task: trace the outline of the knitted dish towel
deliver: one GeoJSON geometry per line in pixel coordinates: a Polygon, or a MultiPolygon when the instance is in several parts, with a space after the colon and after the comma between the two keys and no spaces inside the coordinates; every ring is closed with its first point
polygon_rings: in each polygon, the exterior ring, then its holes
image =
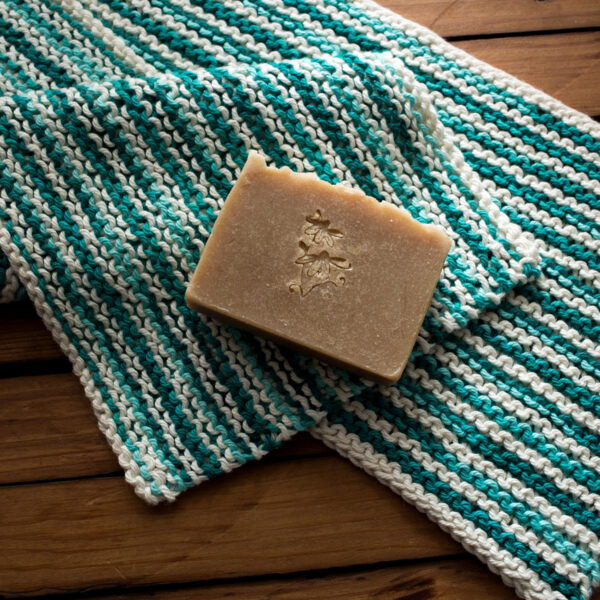
{"type": "MultiPolygon", "coordinates": [[[[80,377],[104,431],[137,493],[150,502],[174,498],[180,491],[263,454],[297,431],[312,425],[311,431],[421,509],[528,598],[586,598],[598,577],[599,487],[599,339],[600,130],[591,120],[449,46],[435,35],[366,1],[319,0],[219,2],[141,0],[46,3],[4,0],[0,7],[2,27],[0,127],[0,246],[9,260],[1,271],[16,273],[80,377]],[[357,186],[376,198],[404,204],[416,218],[443,225],[455,243],[405,376],[394,387],[375,386],[187,311],[182,294],[220,207],[251,147],[263,152],[271,162],[357,186]]],[[[7,299],[17,287],[11,278],[2,295],[7,299]]]]}

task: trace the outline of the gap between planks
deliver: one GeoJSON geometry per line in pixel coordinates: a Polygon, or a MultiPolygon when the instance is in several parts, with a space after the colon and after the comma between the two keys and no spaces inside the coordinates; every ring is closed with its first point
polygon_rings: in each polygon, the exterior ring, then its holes
{"type": "Polygon", "coordinates": [[[341,458],[335,456],[252,465],[187,492],[173,504],[150,508],[138,499],[121,476],[35,485],[0,487],[0,504],[3,508],[0,523],[0,594],[69,592],[120,585],[151,585],[254,576],[462,554],[462,548],[427,518],[368,475],[341,458]]]}
{"type": "MultiPolygon", "coordinates": [[[[96,477],[121,471],[117,460],[99,429],[88,400],[77,378],[71,373],[20,377],[4,379],[0,388],[0,485],[28,482],[37,482],[82,477],[96,477]]],[[[335,454],[329,448],[303,432],[265,457],[264,462],[300,457],[335,454]]]]}
{"type": "MultiPolygon", "coordinates": [[[[274,576],[258,578],[246,578],[233,581],[195,582],[193,584],[129,589],[115,589],[105,592],[94,592],[80,596],[82,600],[145,600],[150,595],[155,600],[218,600],[225,598],[232,600],[345,600],[362,598],[372,600],[452,600],[473,598],[491,600],[517,600],[515,592],[503,584],[499,578],[492,577],[486,567],[472,556],[401,562],[322,571],[297,573],[286,576],[274,576]]],[[[58,600],[58,596],[52,595],[47,600],[58,600]]]]}
{"type": "Polygon", "coordinates": [[[494,2],[487,0],[400,0],[378,0],[379,4],[402,16],[432,29],[440,35],[447,37],[451,36],[482,35],[584,28],[600,26],[600,4],[595,0],[554,0],[550,1],[530,0],[505,0],[494,2]]]}

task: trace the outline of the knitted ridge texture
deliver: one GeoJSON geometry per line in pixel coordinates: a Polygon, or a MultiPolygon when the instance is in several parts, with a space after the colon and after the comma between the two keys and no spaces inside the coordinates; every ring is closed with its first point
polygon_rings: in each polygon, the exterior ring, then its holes
{"type": "Polygon", "coordinates": [[[99,0],[51,2],[4,0],[0,3],[0,249],[0,299],[6,301],[25,290],[74,366],[105,433],[137,494],[149,502],[174,499],[182,490],[263,455],[302,428],[311,432],[422,510],[526,598],[588,598],[599,576],[600,488],[600,293],[600,128],[590,119],[450,46],[432,33],[365,0],[254,0],[219,2],[212,0],[99,0]],[[188,311],[182,296],[217,214],[250,149],[260,150],[271,164],[314,172],[327,181],[348,183],[377,198],[401,204],[420,220],[443,226],[454,243],[406,373],[395,386],[377,386],[188,311]]]}

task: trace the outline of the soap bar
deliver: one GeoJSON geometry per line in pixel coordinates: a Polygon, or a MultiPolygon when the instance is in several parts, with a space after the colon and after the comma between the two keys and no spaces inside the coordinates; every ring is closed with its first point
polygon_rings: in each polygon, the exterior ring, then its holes
{"type": "Polygon", "coordinates": [[[283,344],[376,381],[390,383],[400,377],[416,339],[451,244],[449,238],[436,227],[417,222],[406,211],[388,203],[380,203],[358,190],[325,182],[310,174],[296,173],[286,167],[279,169],[268,167],[260,155],[252,152],[223,206],[186,292],[187,303],[190,308],[283,344]]]}

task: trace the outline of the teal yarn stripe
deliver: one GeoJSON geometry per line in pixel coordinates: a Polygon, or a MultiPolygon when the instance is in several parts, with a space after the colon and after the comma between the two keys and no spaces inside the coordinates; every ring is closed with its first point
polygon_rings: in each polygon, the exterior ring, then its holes
{"type": "Polygon", "coordinates": [[[266,124],[259,110],[254,107],[246,91],[238,80],[231,74],[224,70],[214,70],[213,73],[216,79],[222,86],[233,104],[237,109],[246,126],[251,130],[256,139],[260,141],[262,151],[267,155],[271,157],[280,165],[291,167],[287,154],[281,149],[277,140],[266,124]]]}
{"type": "MultiPolygon", "coordinates": [[[[599,574],[598,567],[589,554],[581,550],[553,528],[534,508],[518,499],[514,495],[500,487],[496,481],[487,477],[483,472],[471,467],[446,450],[430,431],[425,430],[421,425],[407,414],[395,411],[388,402],[370,393],[361,394],[360,402],[368,410],[372,410],[384,422],[393,426],[395,431],[402,433],[409,439],[417,441],[422,449],[450,471],[459,475],[461,479],[468,482],[480,491],[484,492],[488,498],[498,503],[501,508],[525,527],[530,528],[542,539],[557,551],[563,553],[569,560],[586,564],[592,577],[597,578],[599,574]]],[[[414,393],[424,393],[422,389],[417,392],[417,385],[414,393]]]]}
{"type": "MultiPolygon", "coordinates": [[[[119,374],[127,374],[126,366],[119,357],[105,330],[83,297],[78,293],[76,284],[69,276],[70,269],[64,264],[61,256],[50,239],[45,228],[36,214],[36,210],[21,191],[18,199],[23,213],[36,235],[37,241],[47,252],[52,261],[52,270],[65,275],[65,287],[69,292],[70,301],[78,307],[80,316],[85,315],[96,339],[100,340],[108,350],[108,355],[117,366],[119,374]]],[[[48,206],[59,220],[65,219],[74,232],[78,229],[70,219],[68,214],[57,205],[57,195],[53,193],[51,185],[32,158],[28,150],[18,141],[18,137],[4,116],[0,113],[0,126],[3,132],[13,132],[12,136],[3,135],[14,151],[22,156],[24,160],[23,167],[40,184],[40,192],[48,206]]],[[[100,291],[106,288],[106,283],[100,274],[99,268],[94,268],[82,244],[75,236],[71,235],[71,241],[75,248],[80,248],[78,255],[79,259],[90,265],[87,273],[90,283],[100,291]]],[[[170,447],[159,433],[159,429],[150,414],[144,410],[145,422],[149,423],[154,433],[158,437],[161,450],[179,469],[185,480],[187,473],[171,454],[170,447]]],[[[113,297],[117,309],[110,315],[120,321],[121,330],[133,332],[132,338],[138,343],[140,337],[133,324],[121,318],[126,313],[116,293],[113,297]]],[[[136,396],[141,407],[146,403],[141,396],[141,389],[133,378],[125,376],[124,382],[136,396]]],[[[145,355],[138,356],[145,361],[145,355]]],[[[147,371],[152,375],[152,368],[147,371]]],[[[153,376],[153,383],[156,384],[156,380],[153,376]]]]}
{"type": "MultiPolygon", "coordinates": [[[[400,118],[390,99],[380,89],[376,77],[371,73],[371,77],[365,77],[364,82],[375,101],[377,107],[388,123],[393,133],[396,143],[429,190],[438,205],[443,208],[449,220],[474,252],[476,258],[482,261],[485,267],[489,266],[488,253],[483,247],[479,234],[473,231],[464,221],[461,213],[446,200],[437,180],[431,177],[428,166],[422,157],[408,141],[410,138],[405,125],[400,118]]],[[[454,271],[465,273],[460,279],[475,300],[479,300],[480,296],[474,283],[469,280],[468,266],[461,263],[459,258],[451,255],[448,259],[454,271]]],[[[365,66],[364,72],[368,75],[370,70],[365,66]]]]}
{"type": "MultiPolygon", "coordinates": [[[[104,4],[112,8],[118,14],[130,20],[133,24],[143,27],[161,43],[165,44],[168,48],[176,51],[189,60],[203,66],[213,66],[217,63],[217,59],[171,30],[160,24],[153,23],[147,19],[143,19],[138,10],[130,8],[124,3],[119,0],[99,0],[104,4]]],[[[224,47],[229,51],[233,59],[251,62],[258,62],[260,57],[241,46],[234,39],[220,31],[213,28],[206,23],[202,23],[202,29],[197,32],[202,36],[210,37],[216,47],[224,47]]]]}
{"type": "MultiPolygon", "coordinates": [[[[587,191],[581,186],[570,181],[565,177],[557,175],[555,171],[538,162],[517,153],[513,149],[504,147],[499,141],[492,139],[487,132],[477,131],[475,127],[441,111],[437,111],[440,117],[446,124],[451,124],[454,131],[464,133],[470,140],[478,142],[483,149],[492,151],[499,157],[506,158],[511,166],[518,166],[526,174],[530,174],[551,185],[553,189],[562,191],[566,197],[577,197],[580,202],[587,203],[592,207],[599,202],[592,192],[587,191]]],[[[541,208],[584,231],[588,232],[600,240],[600,226],[572,208],[552,202],[543,192],[537,191],[528,186],[518,182],[514,176],[504,172],[504,177],[496,177],[495,181],[499,183],[503,180],[502,187],[517,193],[541,208]]]]}
{"type": "MultiPolygon", "coordinates": [[[[204,167],[204,173],[214,173],[213,182],[219,186],[224,197],[229,191],[228,186],[223,187],[223,178],[218,171],[216,164],[211,159],[199,137],[190,125],[188,119],[173,105],[166,88],[162,90],[160,84],[153,89],[161,100],[161,107],[170,117],[173,123],[177,124],[183,140],[188,142],[190,148],[197,150],[199,146],[203,149],[202,156],[197,157],[198,162],[204,167]]],[[[220,115],[212,97],[204,88],[200,88],[192,82],[188,81],[187,89],[193,92],[201,89],[202,95],[198,98],[201,108],[210,112],[215,116],[220,115]]],[[[210,230],[215,217],[210,207],[203,208],[200,203],[192,201],[190,196],[190,204],[192,209],[203,223],[210,230]],[[210,214],[210,219],[207,220],[206,216],[210,214]],[[200,212],[201,207],[204,212],[200,212]]],[[[195,329],[201,324],[183,304],[180,309],[184,315],[191,314],[193,319],[187,324],[195,329]]],[[[251,408],[250,398],[249,398],[241,387],[238,387],[240,398],[245,398],[251,408]]],[[[290,419],[297,419],[296,415],[288,410],[288,405],[281,406],[283,412],[287,412],[290,419]]],[[[302,408],[298,405],[299,417],[303,421],[307,418],[302,408]]],[[[226,359],[224,355],[217,354],[218,363],[225,363],[226,359]]],[[[212,123],[219,128],[224,125],[222,118],[212,123]]],[[[216,342],[209,334],[209,330],[205,328],[205,333],[210,341],[216,342]]],[[[179,289],[177,293],[178,297],[183,298],[184,289],[179,289]]],[[[236,335],[239,343],[241,339],[233,329],[232,334],[236,335]]],[[[231,376],[237,381],[237,376],[232,371],[231,376]]],[[[246,357],[252,357],[252,352],[247,352],[246,357]]],[[[197,262],[197,254],[193,258],[193,263],[197,262]]],[[[277,395],[273,395],[273,400],[277,402],[277,395]]],[[[241,163],[245,157],[240,156],[241,163]]],[[[276,379],[275,374],[270,375],[276,379]]]]}
{"type": "Polygon", "coordinates": [[[315,173],[321,178],[331,183],[336,183],[337,179],[331,168],[322,155],[320,150],[312,138],[308,135],[298,117],[289,102],[284,99],[280,92],[280,88],[276,87],[268,76],[258,69],[252,69],[254,79],[267,99],[270,103],[275,113],[281,120],[284,126],[297,145],[304,148],[307,156],[313,157],[312,165],[315,169],[315,173]]]}
{"type": "MultiPolygon", "coordinates": [[[[525,384],[517,383],[510,377],[495,367],[483,356],[454,336],[451,340],[465,355],[466,360],[474,359],[477,372],[480,364],[491,375],[490,380],[500,385],[513,396],[553,421],[568,435],[594,452],[600,452],[600,442],[592,429],[575,422],[571,416],[563,412],[559,408],[525,384]]],[[[509,357],[533,372],[541,372],[541,380],[545,379],[559,391],[569,397],[577,397],[582,407],[593,413],[598,412],[593,395],[580,386],[575,386],[569,379],[558,376],[558,371],[547,361],[524,352],[521,345],[494,330],[487,323],[474,323],[472,333],[482,338],[498,351],[500,355],[509,357]]],[[[511,322],[527,326],[527,316],[516,307],[505,303],[498,308],[498,314],[511,322]]],[[[432,327],[435,337],[442,344],[447,337],[447,333],[439,328],[436,332],[432,327]]],[[[544,326],[530,318],[529,322],[539,329],[544,326]]]]}
{"type": "MultiPolygon", "coordinates": [[[[439,410],[440,418],[460,437],[466,436],[471,446],[486,459],[520,479],[536,492],[562,511],[578,520],[583,520],[595,533],[600,531],[600,517],[580,504],[573,496],[561,490],[548,480],[529,464],[520,459],[482,434],[476,427],[454,414],[435,397],[421,388],[413,388],[403,379],[398,387],[418,404],[437,415],[439,410]],[[422,401],[417,394],[423,394],[422,401]]],[[[473,399],[473,390],[463,383],[445,367],[439,365],[429,357],[419,357],[419,363],[434,377],[443,377],[445,386],[460,397],[473,399]]],[[[479,409],[481,397],[475,397],[476,405],[479,409]]],[[[451,343],[449,349],[453,349],[451,343]]]]}
{"type": "MultiPolygon", "coordinates": [[[[567,124],[546,110],[506,90],[500,88],[493,82],[457,64],[454,60],[439,53],[423,44],[415,37],[386,24],[362,11],[346,0],[328,0],[324,4],[337,6],[362,23],[373,28],[377,32],[383,34],[388,40],[396,42],[401,47],[410,51],[416,56],[422,56],[427,58],[428,62],[439,64],[443,70],[449,70],[476,87],[483,93],[489,93],[496,99],[504,102],[511,108],[516,108],[524,115],[530,116],[537,122],[544,125],[551,131],[555,131],[561,137],[571,139],[591,152],[598,152],[599,144],[598,140],[574,127],[567,124]]],[[[362,49],[368,51],[373,51],[373,41],[361,35],[358,39],[366,45],[362,49]]],[[[581,165],[581,160],[577,160],[571,166],[581,165]]],[[[422,77],[426,79],[431,77],[421,72],[422,77]]],[[[445,89],[449,91],[456,89],[449,86],[445,89]]],[[[327,20],[328,17],[324,15],[320,18],[327,20]]],[[[555,151],[549,153],[555,156],[555,151]]],[[[527,143],[533,141],[528,138],[527,143]]]]}
{"type": "MultiPolygon", "coordinates": [[[[170,348],[166,342],[169,337],[169,329],[163,317],[156,300],[144,281],[137,272],[135,267],[131,264],[123,263],[121,270],[123,277],[131,283],[135,281],[135,293],[141,304],[145,313],[161,333],[166,348],[170,348]]],[[[199,400],[205,406],[205,414],[211,415],[212,411],[206,406],[206,392],[198,387],[198,382],[192,381],[191,374],[195,372],[188,358],[186,363],[186,351],[182,345],[175,345],[171,352],[171,356],[175,364],[181,364],[180,360],[184,359],[183,366],[180,366],[180,373],[197,392],[199,400]]],[[[112,230],[109,223],[104,220],[96,223],[97,215],[93,212],[89,215],[92,223],[98,227],[98,239],[102,240],[105,235],[107,251],[111,253],[111,247],[113,243],[108,236],[112,230]]],[[[176,223],[177,217],[168,210],[168,203],[164,203],[163,219],[168,223],[176,223]]],[[[226,430],[218,422],[219,416],[222,423],[226,423],[226,419],[216,410],[214,426],[224,434],[226,430]]],[[[117,264],[126,256],[124,249],[117,246],[113,257],[117,264]]],[[[213,458],[211,453],[199,446],[203,450],[201,464],[206,460],[210,466],[213,458]]],[[[171,284],[171,278],[166,278],[162,282],[167,290],[171,284]]],[[[177,240],[178,230],[172,227],[170,231],[173,238],[177,240]]],[[[110,173],[105,165],[101,170],[107,173],[107,181],[110,181],[110,173]]],[[[81,138],[80,142],[84,147],[90,143],[86,140],[81,138]]],[[[231,445],[234,452],[240,440],[236,439],[235,444],[231,445]]],[[[153,137],[149,135],[144,137],[149,142],[153,137]]],[[[96,160],[101,160],[101,156],[95,155],[96,160]]],[[[133,211],[130,204],[128,210],[133,211]]],[[[136,111],[130,110],[130,114],[136,111]]],[[[212,468],[218,468],[214,464],[212,468]]],[[[117,238],[113,235],[113,239],[117,238]]]]}
{"type": "Polygon", "coordinates": [[[6,0],[5,4],[9,6],[24,17],[24,21],[33,29],[41,33],[55,51],[61,55],[67,57],[72,66],[92,80],[98,81],[103,79],[105,75],[97,65],[89,62],[86,56],[73,46],[63,33],[59,31],[50,23],[42,17],[36,14],[34,10],[25,4],[18,3],[13,0],[6,0]]]}
{"type": "MultiPolygon", "coordinates": [[[[78,316],[92,334],[102,350],[108,363],[113,367],[121,388],[129,393],[128,398],[134,406],[134,412],[143,430],[155,432],[156,428],[150,415],[137,412],[145,405],[138,393],[135,384],[132,380],[128,381],[122,377],[126,372],[103,328],[84,302],[79,301],[78,295],[71,293],[69,302],[74,306],[78,316]],[[150,431],[145,423],[150,423],[150,431]]],[[[110,394],[94,360],[90,359],[84,346],[77,341],[78,337],[63,317],[61,309],[55,304],[51,294],[46,293],[55,320],[60,324],[62,329],[74,342],[78,352],[91,368],[93,376],[109,407],[121,439],[125,443],[144,471],[143,462],[128,436],[129,430],[121,421],[110,394]]],[[[49,256],[53,257],[51,266],[54,271],[66,274],[47,237],[44,233],[36,233],[38,226],[26,196],[9,175],[6,166],[2,162],[2,187],[16,204],[22,205],[22,215],[32,221],[34,236],[42,249],[48,248],[49,256]]],[[[28,261],[42,291],[46,289],[46,282],[15,229],[9,217],[2,210],[0,214],[13,238],[28,261]]],[[[163,463],[175,474],[175,468],[181,469],[181,465],[172,460],[170,449],[163,439],[158,441],[154,448],[163,463]]],[[[71,280],[65,278],[66,289],[74,287],[71,280]]],[[[152,477],[147,475],[148,481],[152,481],[152,477]]],[[[182,485],[179,489],[184,489],[188,486],[182,485]]],[[[153,434],[148,440],[155,439],[153,434]]]]}
{"type": "MultiPolygon", "coordinates": [[[[123,75],[132,77],[136,75],[136,71],[125,63],[107,46],[103,40],[97,37],[91,32],[84,27],[59,5],[54,3],[53,0],[42,0],[42,3],[53,13],[60,16],[68,25],[72,29],[73,33],[85,40],[103,56],[109,62],[111,66],[116,67],[123,75]]],[[[107,71],[102,79],[107,79],[111,78],[111,73],[107,71]]]]}
{"type": "Polygon", "coordinates": [[[41,89],[39,83],[33,81],[23,68],[18,66],[7,56],[0,52],[0,69],[2,79],[0,79],[0,92],[4,95],[6,86],[2,80],[8,81],[18,92],[24,93],[36,90],[41,89]]]}
{"type": "MultiPolygon", "coordinates": [[[[176,278],[169,274],[168,264],[161,255],[156,240],[141,217],[137,216],[134,207],[125,201],[126,195],[120,197],[126,215],[130,213],[131,217],[128,222],[133,233],[141,239],[145,239],[149,235],[148,244],[144,246],[144,251],[149,258],[156,256],[156,263],[162,265],[163,269],[157,273],[161,285],[168,290],[174,288],[172,295],[180,300],[179,308],[183,317],[188,321],[187,326],[192,326],[192,320],[188,317],[189,311],[183,302],[184,288],[177,289],[176,278]]],[[[103,123],[108,134],[115,143],[120,157],[136,179],[139,186],[156,205],[161,203],[161,199],[154,183],[149,176],[141,167],[128,149],[127,143],[116,126],[107,119],[103,123]]],[[[190,423],[177,409],[178,404],[174,390],[168,390],[170,401],[167,408],[185,445],[201,464],[207,457],[197,452],[203,450],[202,444],[198,441],[190,423]]],[[[161,322],[160,311],[156,305],[153,309],[153,315],[157,325],[161,322]]],[[[97,104],[94,97],[90,96],[88,102],[89,110],[94,111],[97,104]]],[[[185,358],[185,349],[181,347],[175,349],[180,359],[185,358]]],[[[166,385],[166,380],[162,376],[155,382],[155,386],[166,385]]],[[[84,140],[79,144],[83,147],[88,147],[89,143],[84,140]]],[[[120,99],[131,100],[127,94],[122,94],[120,99]]],[[[106,165],[109,180],[114,178],[106,165]]],[[[96,155],[95,160],[102,162],[102,156],[96,155]]],[[[265,426],[264,422],[259,419],[259,426],[265,426]]],[[[192,364],[188,362],[188,370],[192,364]]],[[[155,365],[152,370],[157,371],[155,365]]]]}
{"type": "Polygon", "coordinates": [[[348,413],[331,411],[328,416],[331,422],[342,427],[348,432],[355,435],[361,440],[371,445],[375,451],[383,454],[392,462],[398,465],[404,473],[410,475],[414,483],[419,484],[428,492],[440,497],[450,508],[482,529],[493,539],[497,541],[531,566],[540,577],[569,598],[582,598],[580,591],[565,578],[559,576],[551,566],[508,533],[504,531],[499,523],[495,522],[482,511],[478,509],[440,480],[434,474],[424,470],[422,466],[413,459],[405,452],[383,439],[380,433],[371,429],[363,421],[351,419],[348,413]]]}

